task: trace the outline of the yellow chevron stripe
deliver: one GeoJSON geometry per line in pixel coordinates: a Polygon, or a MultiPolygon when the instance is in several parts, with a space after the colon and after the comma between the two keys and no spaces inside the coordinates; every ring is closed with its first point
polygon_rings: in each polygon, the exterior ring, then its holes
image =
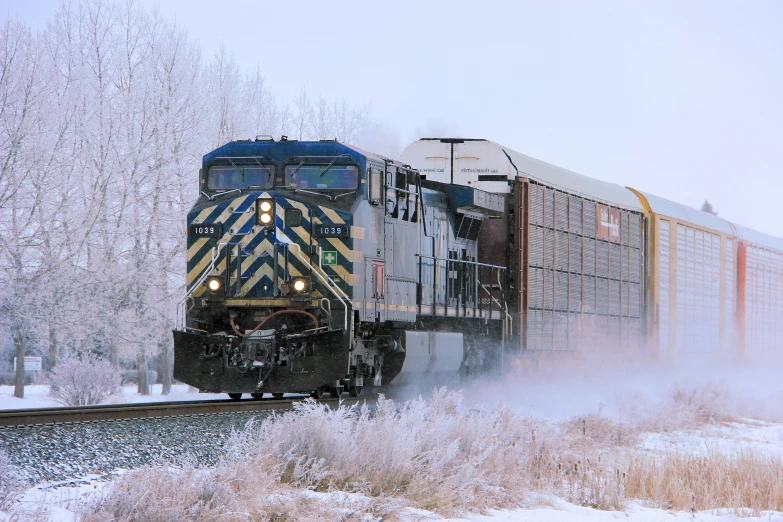
{"type": "Polygon", "coordinates": [[[328,238],[327,241],[340,252],[340,254],[350,262],[353,260],[353,256],[351,250],[346,246],[344,242],[337,238],[328,238]]]}
{"type": "MultiPolygon", "coordinates": [[[[273,281],[273,267],[268,264],[263,264],[242,286],[242,295],[246,295],[264,276],[270,277],[268,278],[273,281]]],[[[246,270],[255,259],[253,257],[247,267],[245,267],[243,262],[243,271],[246,270]]]]}
{"type": "Polygon", "coordinates": [[[192,223],[195,224],[203,223],[203,220],[207,218],[209,214],[211,214],[214,209],[217,205],[212,205],[214,206],[207,207],[200,212],[196,217],[192,223]]]}
{"type": "MultiPolygon", "coordinates": [[[[188,274],[187,278],[188,284],[192,284],[200,275],[203,270],[208,266],[211,261],[211,250],[202,258],[188,274]]],[[[254,214],[251,213],[242,215],[237,221],[234,226],[235,230],[241,230],[248,221],[255,218],[254,214]]],[[[227,232],[219,240],[221,243],[229,241],[233,236],[227,232]]],[[[221,263],[221,264],[225,264],[225,258],[221,263]]],[[[242,236],[246,238],[251,236],[242,236]]]]}
{"type": "MultiPolygon", "coordinates": [[[[293,263],[292,259],[296,259],[296,255],[290,254],[291,256],[289,259],[288,269],[290,277],[300,277],[304,274],[299,271],[293,263]]],[[[285,262],[285,257],[282,252],[278,254],[278,265],[282,267],[285,262]]],[[[282,274],[278,279],[278,284],[281,284],[285,282],[283,279],[282,274]]]]}
{"type": "MultiPolygon", "coordinates": [[[[245,196],[244,198],[229,205],[216,219],[213,223],[225,223],[230,215],[232,214],[234,209],[244,204],[249,196],[245,196]]],[[[202,238],[192,245],[188,252],[188,260],[190,260],[204,245],[208,239],[202,238]]],[[[193,223],[202,222],[217,206],[213,206],[206,209],[199,214],[198,221],[194,221],[193,223]]],[[[228,231],[226,230],[219,242],[227,241],[228,231]]],[[[250,213],[242,216],[239,221],[244,218],[246,224],[247,218],[245,217],[253,215],[250,213]]]]}
{"type": "MultiPolygon", "coordinates": [[[[305,244],[310,244],[311,239],[307,227],[301,226],[299,227],[290,227],[290,230],[305,244]]],[[[301,211],[304,218],[308,223],[310,219],[309,210],[305,205],[299,202],[286,199],[285,201],[301,211]]],[[[276,213],[284,223],[284,209],[282,206],[278,206],[276,213]]]]}
{"type": "MultiPolygon", "coordinates": [[[[272,267],[267,264],[263,264],[261,269],[252,274],[248,280],[242,284],[242,294],[244,295],[251,291],[252,289],[264,275],[269,275],[270,279],[274,280],[272,276],[272,267]],[[268,269],[265,273],[264,269],[268,269]]],[[[261,255],[255,255],[248,258],[247,261],[243,261],[243,268],[243,272],[250,267],[261,255]],[[244,267],[245,263],[247,263],[247,268],[244,267]]],[[[263,240],[257,248],[256,252],[261,252],[265,249],[271,250],[272,246],[270,240],[263,240]]]]}
{"type": "Polygon", "coordinates": [[[301,227],[290,227],[290,230],[301,240],[304,245],[309,245],[311,240],[309,232],[305,228],[300,226],[301,227]]]}
{"type": "Polygon", "coordinates": [[[286,199],[286,201],[290,204],[295,208],[299,209],[302,213],[304,217],[305,215],[309,221],[309,208],[304,204],[298,201],[295,201],[286,199]]]}
{"type": "Polygon", "coordinates": [[[333,223],[338,224],[344,224],[345,222],[334,210],[324,207],[319,206],[319,208],[333,223]]]}
{"type": "MultiPolygon", "coordinates": [[[[187,256],[187,261],[190,262],[195,255],[200,251],[209,240],[211,238],[198,238],[194,243],[188,251],[187,256]]],[[[190,284],[190,273],[188,276],[188,284],[190,284]]]]}
{"type": "Polygon", "coordinates": [[[327,265],[323,267],[324,269],[329,268],[333,269],[335,273],[345,281],[347,285],[352,286],[352,274],[348,272],[345,268],[339,265],[327,265]]]}
{"type": "MultiPolygon", "coordinates": [[[[260,257],[264,252],[268,252],[271,254],[273,250],[272,242],[268,239],[263,239],[255,248],[252,254],[256,257],[260,257]]],[[[251,235],[247,236],[248,238],[247,242],[248,244],[254,241],[257,237],[260,231],[256,231],[251,235]]]]}

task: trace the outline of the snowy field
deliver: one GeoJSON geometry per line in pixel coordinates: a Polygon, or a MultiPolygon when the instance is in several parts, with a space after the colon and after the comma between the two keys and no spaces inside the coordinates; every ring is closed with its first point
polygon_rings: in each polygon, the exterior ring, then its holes
{"type": "MultiPolygon", "coordinates": [[[[372,413],[346,408],[336,412],[310,404],[270,422],[256,422],[234,436],[218,466],[205,468],[189,462],[165,462],[140,470],[119,470],[109,476],[76,477],[68,482],[38,484],[0,514],[0,520],[173,520],[431,520],[489,522],[524,521],[714,521],[751,520],[783,522],[783,386],[772,377],[774,370],[728,366],[695,368],[680,364],[674,367],[609,369],[589,373],[558,368],[514,373],[499,381],[474,385],[457,394],[419,390],[389,390],[391,398],[372,413]]],[[[187,386],[178,386],[165,398],[156,385],[151,396],[141,397],[129,386],[110,400],[115,403],[225,398],[188,392],[187,386]]],[[[13,399],[11,387],[0,387],[0,409],[52,406],[45,386],[29,386],[26,400],[13,399]]]]}

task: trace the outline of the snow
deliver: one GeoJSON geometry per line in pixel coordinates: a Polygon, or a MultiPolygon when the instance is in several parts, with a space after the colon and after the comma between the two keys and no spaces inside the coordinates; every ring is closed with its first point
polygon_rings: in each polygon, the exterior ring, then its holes
{"type": "MultiPolygon", "coordinates": [[[[196,391],[189,391],[188,385],[172,385],[172,392],[168,395],[162,395],[162,384],[151,385],[151,395],[141,395],[137,393],[137,387],[133,385],[123,386],[120,392],[108,399],[107,404],[124,404],[137,403],[212,400],[216,399],[223,400],[227,399],[226,394],[203,394],[196,391]]],[[[47,408],[61,406],[49,397],[49,385],[29,385],[25,387],[25,399],[20,399],[13,396],[14,386],[0,386],[0,410],[6,410],[40,408],[47,408]]]]}
{"type": "MultiPolygon", "coordinates": [[[[63,485],[74,482],[62,483],[53,482],[40,484],[25,491],[24,495],[17,503],[16,508],[25,513],[45,511],[47,516],[43,519],[52,522],[72,522],[77,519],[76,513],[68,507],[77,502],[82,501],[94,494],[101,494],[103,489],[110,484],[105,478],[98,475],[89,475],[79,481],[79,485],[63,485]]],[[[4,522],[11,519],[9,514],[0,511],[0,522],[4,522]]],[[[111,475],[120,475],[124,470],[117,470],[111,475]]]]}
{"type": "Polygon", "coordinates": [[[783,513],[777,512],[764,512],[761,517],[748,516],[744,517],[737,517],[732,513],[714,513],[700,512],[693,515],[687,512],[666,511],[661,509],[647,508],[636,502],[630,503],[627,509],[621,512],[603,511],[574,505],[553,497],[549,502],[552,506],[524,508],[508,511],[492,511],[486,516],[471,516],[464,518],[444,519],[449,522],[545,522],[582,522],[586,521],[597,522],[610,522],[621,520],[629,522],[690,521],[696,522],[753,521],[783,521],[783,513]]]}
{"type": "Polygon", "coordinates": [[[676,451],[680,453],[703,454],[714,452],[725,454],[730,454],[742,451],[752,451],[761,455],[770,456],[783,456],[783,423],[766,422],[750,419],[742,419],[737,421],[724,424],[714,424],[706,425],[697,431],[678,431],[666,433],[651,433],[643,435],[639,447],[642,451],[655,452],[671,452],[676,451]]]}
{"type": "MultiPolygon", "coordinates": [[[[491,510],[485,515],[473,514],[458,518],[445,518],[429,511],[409,507],[401,509],[397,515],[403,522],[426,521],[461,522],[612,522],[620,520],[627,522],[705,522],[752,521],[783,522],[783,512],[763,512],[758,518],[749,513],[737,514],[729,510],[721,510],[717,512],[698,512],[693,515],[688,512],[648,508],[637,502],[629,502],[625,511],[605,511],[574,505],[556,497],[542,496],[532,496],[521,509],[509,510],[491,510]]],[[[69,508],[92,495],[101,494],[110,484],[97,475],[86,477],[82,484],[74,486],[62,486],[56,483],[42,484],[28,490],[17,506],[28,512],[46,513],[44,520],[55,522],[70,522],[77,519],[75,511],[69,508]]],[[[352,502],[361,503],[363,495],[341,492],[323,493],[304,491],[305,496],[319,500],[325,504],[349,506],[352,502]]],[[[11,515],[0,511],[0,522],[11,521],[11,515]]]]}

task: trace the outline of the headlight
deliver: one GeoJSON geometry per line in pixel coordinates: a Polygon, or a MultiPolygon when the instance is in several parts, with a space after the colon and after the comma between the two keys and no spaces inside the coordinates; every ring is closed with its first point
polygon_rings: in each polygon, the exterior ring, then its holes
{"type": "Polygon", "coordinates": [[[222,285],[222,283],[220,279],[216,278],[211,278],[207,281],[207,285],[208,289],[212,292],[217,292],[221,289],[222,285]]]}
{"type": "Polygon", "coordinates": [[[274,218],[275,209],[274,200],[268,199],[264,199],[262,200],[258,200],[257,207],[258,216],[257,214],[258,223],[265,226],[273,224],[274,218]]]}
{"type": "Polygon", "coordinates": [[[296,279],[293,283],[293,288],[296,292],[300,293],[306,290],[307,288],[307,284],[305,280],[303,279],[296,279]]]}

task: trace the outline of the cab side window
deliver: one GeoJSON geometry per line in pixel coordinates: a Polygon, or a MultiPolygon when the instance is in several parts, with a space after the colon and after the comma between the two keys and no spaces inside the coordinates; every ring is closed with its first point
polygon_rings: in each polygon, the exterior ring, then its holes
{"type": "Polygon", "coordinates": [[[369,168],[369,176],[368,199],[373,202],[377,203],[382,199],[383,187],[382,173],[381,170],[374,168],[369,168]]]}

